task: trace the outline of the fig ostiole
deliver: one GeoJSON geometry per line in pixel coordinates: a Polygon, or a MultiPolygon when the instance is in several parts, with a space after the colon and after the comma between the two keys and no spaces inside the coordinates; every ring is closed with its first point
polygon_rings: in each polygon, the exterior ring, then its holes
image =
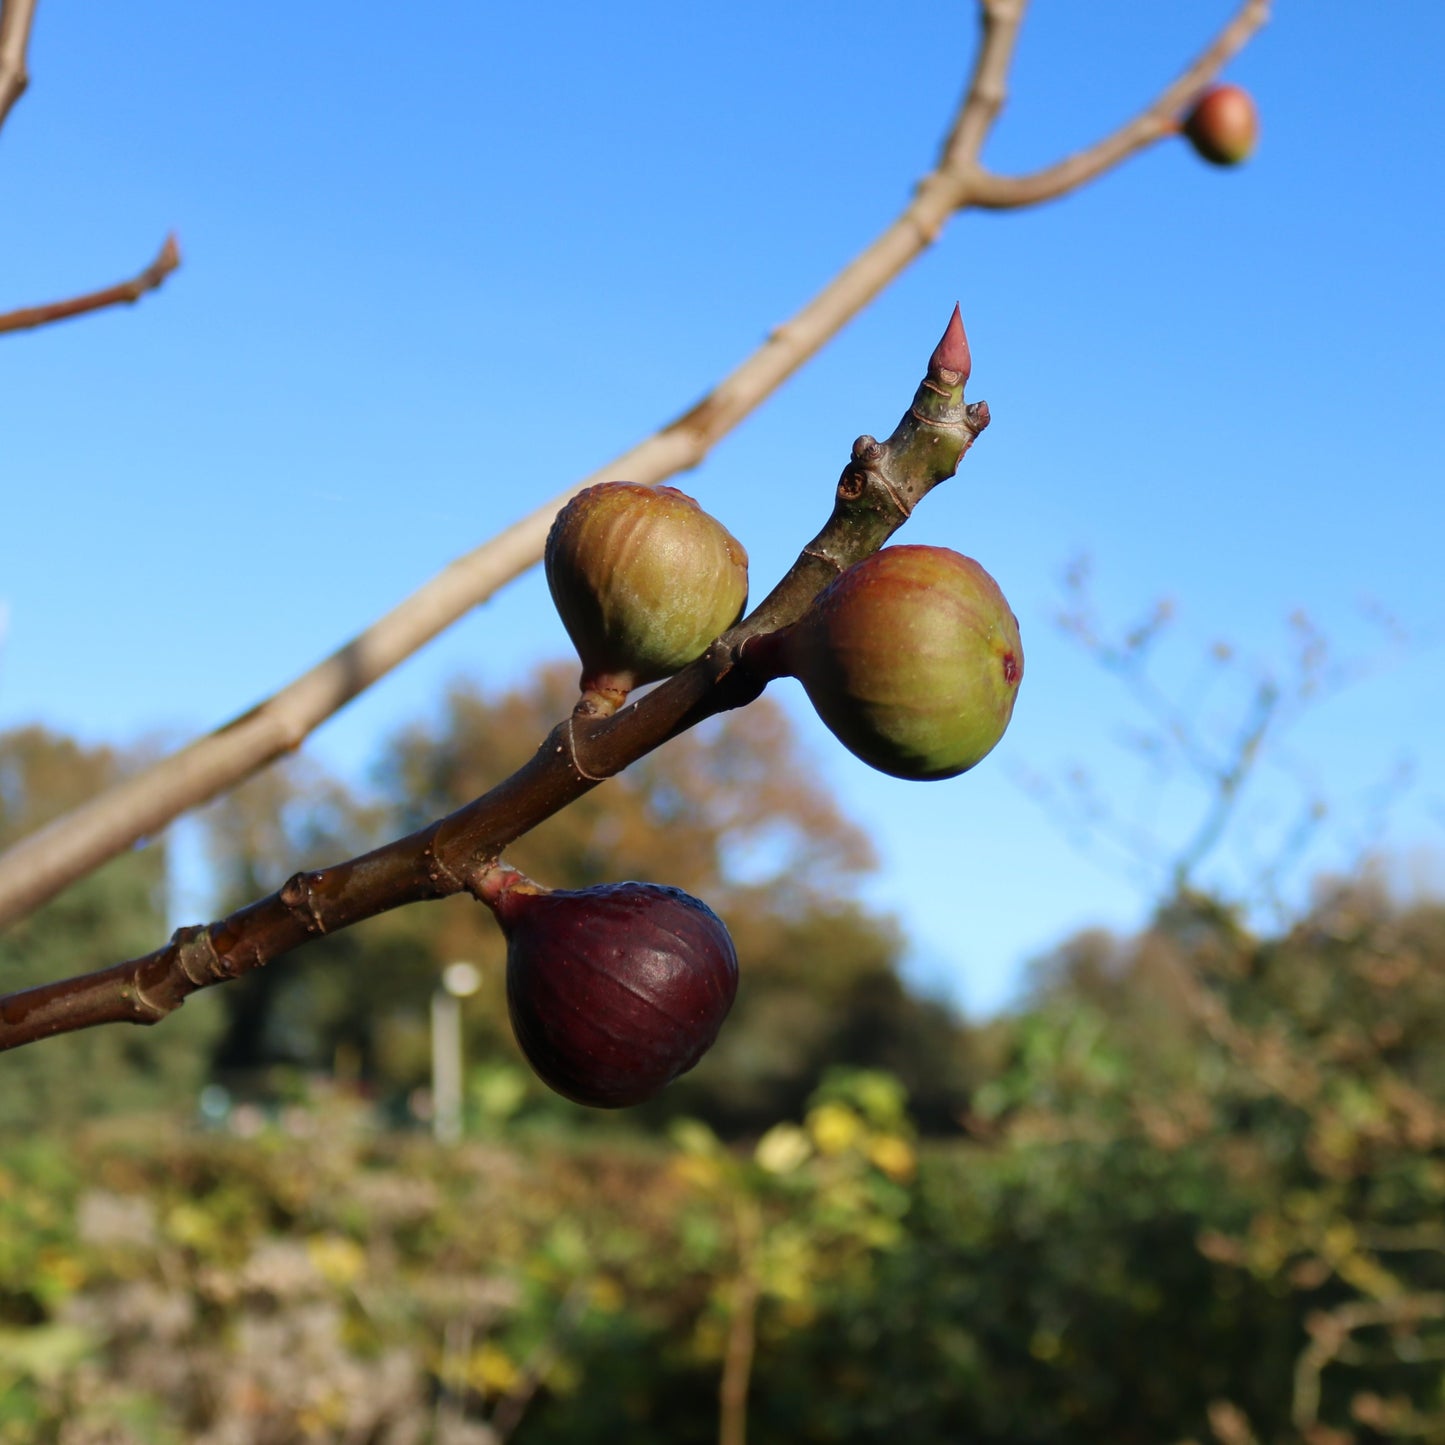
{"type": "Polygon", "coordinates": [[[713,1043],[734,1001],[738,980],[737,954],[725,925],[705,904],[681,890],[657,884],[630,882],[573,890],[547,891],[507,870],[479,890],[497,917],[507,941],[507,998],[514,1036],[535,1073],[552,1089],[575,1102],[605,1109],[642,1103],[696,1065],[713,1043]]]}
{"type": "Polygon", "coordinates": [[[748,643],[743,658],[762,673],[796,676],[825,725],[857,758],[888,774],[910,780],[948,779],[973,767],[997,745],[1011,718],[1024,664],[1017,620],[993,578],[974,560],[945,548],[912,545],[885,548],[847,569],[815,599],[807,612],[792,627],[748,643]]]}
{"type": "Polygon", "coordinates": [[[693,499],[675,488],[608,482],[587,488],[562,507],[549,531],[544,554],[545,572],[554,603],[582,663],[581,686],[590,711],[611,711],[636,687],[671,675],[699,657],[716,638],[741,617],[747,598],[747,555],[740,543],[693,499]]]}
{"type": "Polygon", "coordinates": [[[1222,84],[1212,88],[1203,94],[1183,119],[1180,129],[1198,155],[1211,164],[1222,166],[1237,165],[1248,159],[1257,145],[1259,128],[1256,106],[1248,92],[1236,85],[1222,84]]]}

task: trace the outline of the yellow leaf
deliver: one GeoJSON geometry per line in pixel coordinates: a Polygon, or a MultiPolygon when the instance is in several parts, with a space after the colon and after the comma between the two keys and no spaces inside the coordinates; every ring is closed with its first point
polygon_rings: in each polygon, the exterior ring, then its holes
{"type": "Polygon", "coordinates": [[[507,1394],[516,1384],[519,1377],[518,1367],[505,1350],[492,1341],[487,1341],[472,1353],[467,1373],[469,1383],[489,1395],[507,1394]]]}
{"type": "Polygon", "coordinates": [[[756,1162],[767,1172],[779,1175],[792,1172],[802,1165],[812,1153],[812,1146],[805,1131],[792,1123],[779,1123],[767,1131],[758,1142],[755,1151],[756,1162]]]}
{"type": "Polygon", "coordinates": [[[674,1158],[671,1162],[670,1169],[675,1178],[701,1191],[711,1191],[717,1188],[722,1179],[722,1171],[717,1161],[705,1156],[690,1154],[674,1158]]]}
{"type": "Polygon", "coordinates": [[[308,1256],[312,1264],[325,1280],[334,1287],[344,1287],[350,1285],[364,1273],[366,1265],[365,1251],[354,1241],[344,1236],[331,1234],[318,1234],[308,1238],[306,1244],[308,1256]]]}
{"type": "Polygon", "coordinates": [[[879,1135],[870,1140],[867,1149],[868,1158],[873,1165],[895,1181],[904,1182],[912,1178],[916,1169],[916,1158],[914,1150],[907,1140],[895,1135],[879,1135]]]}
{"type": "Polygon", "coordinates": [[[819,1151],[826,1155],[837,1155],[858,1146],[866,1131],[862,1120],[853,1110],[840,1103],[830,1102],[821,1105],[810,1111],[807,1117],[807,1126],[819,1151]]]}

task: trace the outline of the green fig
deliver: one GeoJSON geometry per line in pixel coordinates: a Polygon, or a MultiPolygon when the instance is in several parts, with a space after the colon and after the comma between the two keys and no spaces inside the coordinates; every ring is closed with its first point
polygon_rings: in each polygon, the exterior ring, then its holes
{"type": "Polygon", "coordinates": [[[582,662],[582,690],[619,700],[637,685],[667,677],[702,655],[712,641],[740,618],[747,599],[747,555],[740,543],[690,497],[674,488],[611,482],[587,488],[562,507],[549,532],[544,555],[546,575],[553,600],[582,662]]]}
{"type": "Polygon", "coordinates": [[[1023,670],[1023,654],[1017,622],[994,579],[975,561],[943,547],[907,545],[883,549],[851,567],[820,594],[802,619],[778,636],[779,669],[799,679],[823,722],[853,754],[880,771],[905,779],[926,780],[952,777],[974,766],[999,742],[1010,720],[1023,670]]]}
{"type": "Polygon", "coordinates": [[[1238,165],[1249,157],[1257,145],[1259,126],[1255,104],[1249,93],[1238,86],[1227,84],[1214,87],[1202,96],[1184,119],[1181,129],[1197,153],[1208,162],[1222,166],[1238,165]]]}

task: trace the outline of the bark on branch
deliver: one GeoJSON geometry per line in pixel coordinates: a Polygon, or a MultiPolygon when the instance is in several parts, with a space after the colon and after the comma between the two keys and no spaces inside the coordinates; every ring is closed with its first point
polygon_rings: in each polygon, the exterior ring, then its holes
{"type": "Polygon", "coordinates": [[[779,584],[749,616],[714,643],[705,656],[631,705],[607,718],[575,715],[557,726],[528,763],[482,797],[402,839],[325,870],[295,875],[276,892],[208,926],[181,928],[165,948],[94,973],[0,997],[0,1050],[108,1022],[156,1023],[180,1006],[191,992],[241,976],[310,940],[403,904],[479,890],[507,844],[662,743],[712,714],[753,701],[769,679],[743,659],[747,640],[793,622],[839,570],[877,550],[933,487],[952,474],[988,420],[988,407],[964,402],[965,373],[941,364],[951,354],[944,346],[936,353],[910,407],[886,444],[860,436],[840,477],[831,517],[779,584]]]}
{"type": "Polygon", "coordinates": [[[1193,65],[1134,121],[1088,150],[1031,177],[1004,177],[980,167],[980,152],[1006,100],[1007,79],[1027,0],[980,0],[981,37],[971,75],[935,168],[920,182],[907,206],[881,234],[729,376],[682,416],[441,571],[403,602],[315,667],[245,714],[85,803],[0,854],[0,927],[16,921],[95,868],[294,749],[326,719],[445,629],[539,560],[552,518],[571,496],[592,483],[621,478],[641,484],[659,484],[699,464],[719,440],[767,398],[940,236],[950,217],[973,206],[1019,207],[1066,194],[1168,132],[1163,118],[1192,99],[1267,18],[1267,0],[1249,0],[1193,65]]]}

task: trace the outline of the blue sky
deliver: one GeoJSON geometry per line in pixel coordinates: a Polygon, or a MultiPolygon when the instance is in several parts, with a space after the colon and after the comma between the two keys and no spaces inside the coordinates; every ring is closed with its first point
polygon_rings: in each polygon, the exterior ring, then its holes
{"type": "MultiPolygon", "coordinates": [[[[9,619],[0,660],[0,728],[40,720],[92,740],[181,739],[244,710],[395,603],[448,560],[615,455],[693,402],[885,225],[932,162],[972,54],[975,6],[835,3],[506,7],[381,5],[76,7],[42,1],[31,53],[33,84],[0,138],[5,257],[0,310],[111,282],[138,269],[174,226],[187,262],[164,292],[141,305],[0,342],[0,595],[9,619]]],[[[818,525],[853,436],[895,423],[955,300],[961,301],[975,360],[970,395],[989,400],[995,421],[956,479],[927,499],[903,539],[958,547],[994,572],[1021,618],[1028,670],[1010,735],[976,772],[940,785],[910,785],[869,773],[831,742],[792,683],[778,688],[845,807],[875,831],[886,865],[870,897],[905,921],[914,976],[978,1011],[1007,1000],[1027,959],[1080,925],[1136,926],[1148,898],[1096,848],[1081,852],[1018,780],[1083,770],[1128,819],[1149,816],[1167,846],[1189,835],[1203,797],[1176,777],[1162,786],[1119,740],[1137,716],[1125,692],[1054,628],[1066,566],[1089,555],[1100,611],[1122,624],[1170,596],[1178,621],[1160,647],[1161,677],[1185,692],[1204,649],[1227,639],[1253,677],[1289,657],[1289,615],[1302,608],[1365,677],[1307,709],[1280,745],[1291,770],[1246,796],[1219,877],[1273,854],[1307,787],[1332,806],[1296,880],[1381,848],[1401,886],[1441,886],[1445,820],[1441,444],[1445,7],[1280,0],[1274,21],[1228,73],[1258,95],[1264,133],[1257,159],[1233,173],[1206,168],[1177,143],[1156,148],[1080,195],[1027,213],[970,215],[682,484],[746,543],[759,596],[818,525]],[[1394,615],[1408,638],[1396,645],[1364,613],[1394,615]]],[[[1009,107],[985,156],[997,170],[1030,169],[1092,140],[1152,97],[1232,10],[1223,0],[1060,6],[1039,2],[1025,24],[1009,107]]],[[[452,677],[502,684],[567,646],[535,572],[469,618],[317,733],[316,755],[357,776],[386,731],[434,706],[452,677]]],[[[1224,683],[1189,708],[1205,728],[1235,717],[1224,683]]]]}

